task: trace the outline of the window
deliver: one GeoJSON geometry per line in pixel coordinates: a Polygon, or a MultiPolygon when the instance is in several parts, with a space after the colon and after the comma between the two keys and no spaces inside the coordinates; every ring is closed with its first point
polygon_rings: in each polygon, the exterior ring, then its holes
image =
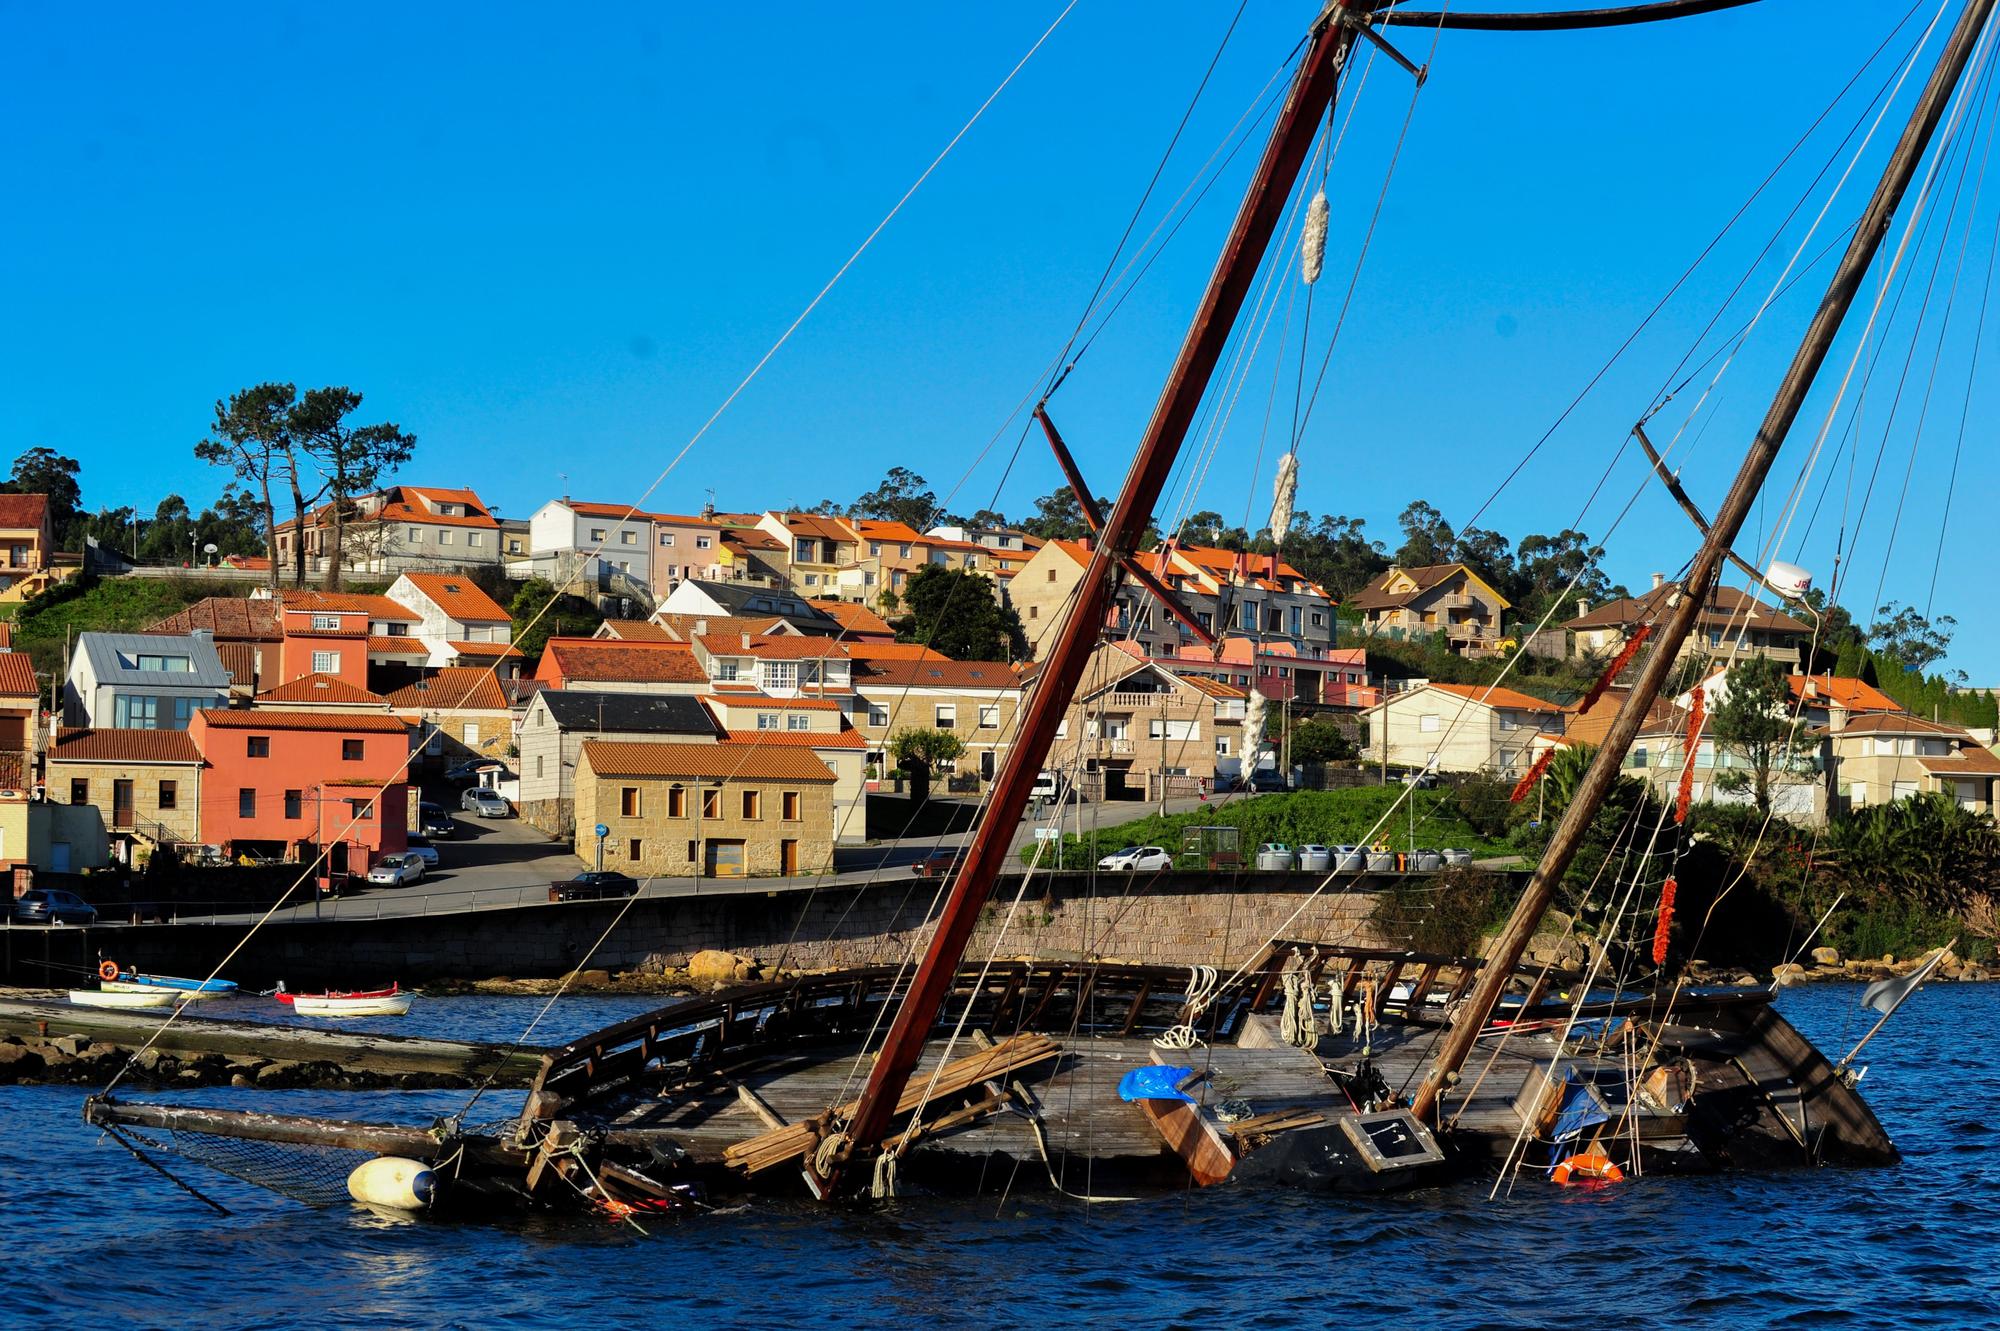
{"type": "Polygon", "coordinates": [[[157,807],[162,811],[171,811],[177,809],[177,782],[172,780],[163,780],[158,783],[157,794],[157,807]]]}
{"type": "Polygon", "coordinates": [[[1515,751],[1507,748],[1500,748],[1498,752],[1498,766],[1504,771],[1511,770],[1515,765],[1515,751]]]}
{"type": "Polygon", "coordinates": [[[256,816],[256,792],[254,788],[240,788],[238,794],[238,817],[250,820],[256,816]]]}
{"type": "Polygon", "coordinates": [[[312,669],[314,673],[327,674],[339,674],[341,667],[341,654],[337,651],[317,651],[312,652],[312,669]]]}
{"type": "Polygon", "coordinates": [[[871,557],[880,557],[882,550],[881,544],[877,542],[869,542],[869,553],[871,557]]]}
{"type": "Polygon", "coordinates": [[[801,713],[789,713],[786,718],[786,728],[790,731],[808,731],[811,727],[811,719],[808,715],[801,713]]]}
{"type": "Polygon", "coordinates": [[[1030,605],[1028,618],[1032,620],[1039,618],[1039,605],[1030,605]]]}
{"type": "Polygon", "coordinates": [[[350,819],[354,821],[372,821],[374,817],[374,806],[372,800],[348,799],[347,803],[350,819]]]}
{"type": "Polygon", "coordinates": [[[187,729],[192,716],[198,704],[198,700],[184,697],[175,699],[173,703],[173,728],[183,730],[187,729]]]}
{"type": "Polygon", "coordinates": [[[311,628],[316,631],[338,630],[341,626],[339,616],[331,614],[313,614],[311,618],[311,628]]]}
{"type": "Polygon", "coordinates": [[[1323,627],[1324,623],[1324,616],[1323,612],[1317,611],[1312,611],[1310,618],[1310,623],[1314,628],[1323,627]]]}
{"type": "Polygon", "coordinates": [[[477,745],[479,737],[479,728],[476,723],[468,722],[462,726],[462,743],[468,747],[473,747],[477,745]]]}
{"type": "Polygon", "coordinates": [[[956,713],[955,704],[934,704],[934,727],[941,730],[950,730],[955,728],[955,717],[956,713]]]}
{"type": "Polygon", "coordinates": [[[904,543],[899,546],[899,556],[903,558],[909,558],[912,552],[912,548],[910,544],[904,543]]]}
{"type": "Polygon", "coordinates": [[[732,658],[718,658],[714,660],[715,674],[714,678],[718,681],[736,681],[739,677],[739,661],[732,658]]]}
{"type": "Polygon", "coordinates": [[[302,790],[290,789],[284,792],[283,801],[284,815],[286,819],[294,820],[302,818],[303,814],[302,790]]]}
{"type": "Polygon", "coordinates": [[[661,532],[659,536],[658,544],[662,547],[672,547],[675,543],[675,538],[674,533],[668,532],[661,532]]]}
{"type": "Polygon", "coordinates": [[[778,730],[780,718],[777,713],[760,712],[756,716],[756,730],[778,730]]]}
{"type": "Polygon", "coordinates": [[[1892,783],[1891,794],[1892,801],[1901,801],[1916,795],[1919,789],[1917,781],[1898,780],[1892,783]]]}
{"type": "Polygon", "coordinates": [[[75,805],[84,805],[89,803],[89,781],[84,778],[76,778],[71,780],[70,797],[70,804],[75,805]]]}
{"type": "Polygon", "coordinates": [[[761,818],[761,792],[753,790],[746,790],[741,792],[741,816],[747,820],[753,820],[761,818]]]}
{"type": "Polygon", "coordinates": [[[360,739],[342,739],[342,745],[341,756],[343,761],[361,761],[364,757],[364,741],[360,739]]]}
{"type": "Polygon", "coordinates": [[[795,791],[787,791],[782,793],[781,800],[781,814],[784,821],[799,821],[801,817],[801,806],[800,793],[795,791]]]}
{"type": "Polygon", "coordinates": [[[264,759],[270,757],[270,740],[268,736],[250,736],[247,740],[247,757],[255,759],[264,759]]]}
{"type": "Polygon", "coordinates": [[[437,543],[441,545],[453,544],[453,533],[448,530],[441,530],[437,536],[437,543]]]}
{"type": "Polygon", "coordinates": [[[114,702],[114,725],[119,728],[148,729],[157,729],[157,712],[159,699],[152,697],[132,697],[118,694],[114,702]]]}
{"type": "Polygon", "coordinates": [[[983,729],[997,729],[1000,725],[1000,707],[996,704],[979,705],[978,714],[978,728],[983,729]]]}
{"type": "Polygon", "coordinates": [[[519,539],[510,537],[507,542],[507,548],[508,552],[517,554],[522,552],[522,546],[519,539]]]}
{"type": "Polygon", "coordinates": [[[483,534],[479,532],[476,531],[467,533],[466,542],[468,546],[476,548],[482,546],[483,542],[483,534]]]}
{"type": "Polygon", "coordinates": [[[874,727],[886,727],[890,720],[889,712],[886,708],[871,702],[868,706],[867,717],[867,724],[874,727]]]}
{"type": "Polygon", "coordinates": [[[797,539],[795,543],[795,560],[812,563],[814,555],[814,542],[809,539],[797,539]]]}
{"type": "Polygon", "coordinates": [[[545,778],[545,755],[537,754],[535,761],[535,775],[538,780],[545,778]]]}
{"type": "Polygon", "coordinates": [[[423,543],[425,534],[423,529],[418,527],[412,527],[408,529],[408,541],[413,544],[418,544],[423,543]]]}
{"type": "Polygon", "coordinates": [[[636,862],[642,858],[642,840],[634,838],[627,841],[627,859],[636,862]]]}
{"type": "Polygon", "coordinates": [[[693,865],[696,859],[696,849],[697,843],[691,840],[685,843],[685,857],[689,864],[693,865]]]}
{"type": "Polygon", "coordinates": [[[1439,716],[1435,714],[1422,714],[1419,719],[1419,728],[1421,733],[1436,733],[1439,729],[1439,716]]]}
{"type": "Polygon", "coordinates": [[[1519,720],[1514,714],[1501,709],[1498,714],[1499,718],[1499,730],[1508,731],[1515,729],[1519,724],[1519,720]]]}
{"type": "Polygon", "coordinates": [[[607,534],[606,529],[600,528],[591,528],[589,534],[589,540],[593,542],[603,542],[606,538],[607,534]]]}
{"type": "Polygon", "coordinates": [[[682,818],[686,816],[686,790],[682,787],[677,785],[668,788],[667,815],[671,818],[682,818]]]}
{"type": "Polygon", "coordinates": [[[619,531],[619,543],[623,545],[632,545],[636,544],[636,533],[628,529],[619,531]]]}
{"type": "Polygon", "coordinates": [[[620,813],[622,817],[634,818],[642,816],[641,791],[635,787],[622,787],[620,793],[620,813]]]}
{"type": "Polygon", "coordinates": [[[193,669],[191,659],[186,656],[174,656],[151,654],[139,654],[136,659],[136,669],[142,671],[172,673],[192,673],[193,669]]]}
{"type": "Polygon", "coordinates": [[[704,789],[702,793],[702,817],[707,818],[716,818],[720,816],[720,791],[715,789],[704,789]]]}
{"type": "Polygon", "coordinates": [[[1226,757],[1230,755],[1231,749],[1231,739],[1226,736],[1218,736],[1215,741],[1216,747],[1216,753],[1218,757],[1226,757]]]}
{"type": "Polygon", "coordinates": [[[697,535],[695,538],[695,544],[697,549],[707,549],[712,548],[712,538],[705,535],[697,535]]]}
{"type": "Polygon", "coordinates": [[[768,689],[777,688],[795,688],[798,682],[798,663],[786,661],[765,661],[762,668],[763,686],[768,689]]]}
{"type": "Polygon", "coordinates": [[[806,573],[804,580],[807,586],[817,586],[819,582],[818,575],[813,573],[806,573]]]}

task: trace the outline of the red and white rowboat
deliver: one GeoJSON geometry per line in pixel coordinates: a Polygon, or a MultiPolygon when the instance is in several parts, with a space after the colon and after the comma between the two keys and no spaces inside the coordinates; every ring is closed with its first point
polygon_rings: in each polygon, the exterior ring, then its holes
{"type": "Polygon", "coordinates": [[[407,1014],[414,995],[401,993],[398,986],[392,984],[389,988],[366,991],[330,991],[318,993],[289,993],[281,984],[272,996],[281,1002],[289,1003],[299,1015],[323,1017],[396,1016],[407,1014]]]}

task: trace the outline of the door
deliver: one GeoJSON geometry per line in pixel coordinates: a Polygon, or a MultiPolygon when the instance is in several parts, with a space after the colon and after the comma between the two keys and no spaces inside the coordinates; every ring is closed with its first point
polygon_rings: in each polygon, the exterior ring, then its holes
{"type": "Polygon", "coordinates": [[[799,873],[798,862],[798,841],[790,839],[780,841],[781,861],[781,874],[785,876],[795,876],[799,873]]]}
{"type": "Polygon", "coordinates": [[[113,824],[115,829],[124,830],[132,828],[134,824],[134,806],[133,783],[130,779],[114,779],[113,824]]]}
{"type": "Polygon", "coordinates": [[[740,840],[710,840],[706,846],[706,875],[712,877],[739,877],[744,875],[745,843],[740,840]]]}
{"type": "Polygon", "coordinates": [[[57,873],[67,873],[71,871],[72,855],[70,842],[53,842],[50,847],[51,863],[51,871],[57,873]]]}

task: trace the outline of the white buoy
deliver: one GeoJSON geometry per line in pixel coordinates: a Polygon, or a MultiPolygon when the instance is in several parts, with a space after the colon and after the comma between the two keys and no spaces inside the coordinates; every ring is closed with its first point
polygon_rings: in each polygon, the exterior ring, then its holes
{"type": "Polygon", "coordinates": [[[1811,588],[1813,576],[1806,570],[1789,562],[1775,561],[1769,565],[1765,578],[1767,585],[1786,599],[1802,599],[1811,588]]]}
{"type": "Polygon", "coordinates": [[[1313,197],[1309,203],[1300,241],[1302,272],[1302,280],[1307,284],[1315,284],[1322,271],[1330,214],[1329,200],[1322,188],[1313,197]]]}
{"type": "Polygon", "coordinates": [[[360,1203],[402,1210],[423,1210],[431,1204],[435,1193],[435,1175],[429,1166],[417,1160],[398,1157],[378,1157],[363,1163],[351,1172],[346,1182],[351,1198],[360,1203]]]}

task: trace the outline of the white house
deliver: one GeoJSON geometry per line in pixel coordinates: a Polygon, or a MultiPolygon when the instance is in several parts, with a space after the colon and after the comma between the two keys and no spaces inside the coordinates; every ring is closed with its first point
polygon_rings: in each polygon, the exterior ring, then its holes
{"type": "Polygon", "coordinates": [[[561,588],[577,589],[603,606],[615,606],[621,600],[650,609],[654,602],[651,564],[655,514],[621,505],[564,499],[544,503],[529,519],[530,562],[536,574],[547,578],[561,588]]]}
{"type": "Polygon", "coordinates": [[[1382,760],[1385,728],[1388,764],[1450,772],[1490,771],[1504,775],[1521,775],[1551,739],[1563,733],[1563,713],[1555,704],[1500,686],[1426,683],[1392,696],[1364,713],[1370,729],[1367,759],[1382,760]]]}
{"type": "Polygon", "coordinates": [[[416,615],[420,621],[417,634],[429,653],[426,664],[432,667],[489,664],[497,660],[513,664],[513,669],[502,668],[502,676],[518,674],[519,650],[511,646],[512,620],[510,613],[467,577],[452,574],[405,573],[388,589],[387,598],[416,615]]]}

